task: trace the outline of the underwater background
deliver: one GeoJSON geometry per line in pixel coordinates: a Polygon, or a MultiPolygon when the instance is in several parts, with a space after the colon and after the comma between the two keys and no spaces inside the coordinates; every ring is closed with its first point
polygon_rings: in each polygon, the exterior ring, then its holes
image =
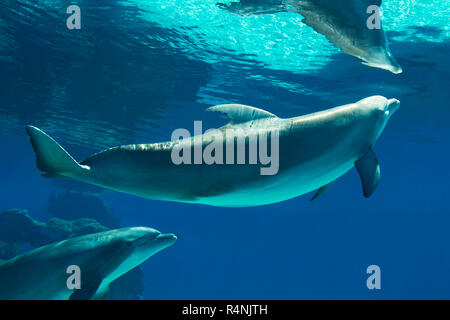
{"type": "Polygon", "coordinates": [[[143,287],[138,290],[143,299],[450,299],[450,214],[448,205],[450,173],[450,72],[450,8],[448,0],[383,0],[383,23],[393,53],[403,70],[400,75],[364,66],[355,58],[345,54],[301,21],[302,17],[294,12],[245,17],[234,15],[218,8],[215,0],[172,0],[120,1],[108,0],[48,1],[2,0],[0,6],[0,212],[14,208],[27,210],[34,219],[45,221],[53,217],[68,219],[91,217],[110,228],[122,226],[146,226],[178,235],[178,242],[141,264],[143,287]],[[203,112],[209,106],[225,103],[240,103],[262,108],[281,117],[291,117],[357,101],[372,94],[400,99],[402,106],[390,121],[375,147],[381,166],[381,183],[370,199],[363,198],[359,178],[355,169],[339,179],[320,199],[310,203],[311,194],[272,205],[247,208],[225,208],[149,200],[106,190],[67,180],[42,178],[35,164],[35,156],[24,130],[26,124],[42,128],[79,160],[105,148],[125,144],[167,141],[176,128],[193,129],[193,120],[201,120],[212,129],[226,123],[223,118],[203,112]],[[366,268],[373,263],[381,267],[381,290],[368,290],[366,268]],[[66,9],[72,3],[81,7],[81,30],[68,30],[66,9]]]}

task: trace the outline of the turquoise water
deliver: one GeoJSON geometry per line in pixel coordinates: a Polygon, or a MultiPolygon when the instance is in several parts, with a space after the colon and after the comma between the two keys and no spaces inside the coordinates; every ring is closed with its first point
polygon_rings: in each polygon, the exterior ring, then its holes
{"type": "Polygon", "coordinates": [[[362,65],[358,59],[343,53],[323,36],[301,23],[302,17],[294,12],[251,16],[238,16],[219,9],[212,0],[78,1],[82,12],[82,30],[68,30],[65,23],[68,1],[19,1],[5,0],[0,5],[0,137],[2,147],[0,162],[0,211],[15,208],[27,209],[32,217],[45,221],[63,211],[91,217],[97,214],[91,207],[64,201],[53,211],[50,198],[69,190],[95,196],[102,200],[122,226],[147,226],[178,235],[178,242],[143,264],[143,297],[147,299],[244,299],[361,298],[368,299],[449,298],[450,269],[448,192],[450,147],[449,70],[449,29],[450,7],[447,1],[382,1],[383,22],[392,52],[403,69],[400,75],[362,65]],[[353,102],[372,95],[380,95],[401,100],[402,106],[392,118],[375,147],[382,171],[380,186],[370,199],[363,198],[359,179],[355,170],[342,177],[317,201],[309,203],[310,195],[263,207],[230,209],[149,200],[62,180],[43,179],[36,168],[34,154],[23,129],[30,123],[47,131],[78,160],[102,149],[122,144],[167,141],[175,128],[192,128],[193,120],[204,120],[205,126],[216,127],[224,124],[224,119],[203,111],[210,106],[223,103],[241,103],[263,108],[281,117],[291,117],[353,102]],[[380,265],[382,272],[382,290],[369,291],[366,287],[366,267],[372,264],[380,265]]]}
{"type": "MultiPolygon", "coordinates": [[[[162,27],[176,31],[179,37],[167,39],[149,36],[149,38],[159,39],[180,50],[192,58],[212,63],[223,61],[223,54],[232,53],[241,57],[242,61],[231,58],[230,62],[240,62],[245,69],[246,59],[253,59],[266,68],[304,74],[319,70],[330,63],[333,55],[340,51],[322,35],[318,34],[311,28],[300,22],[304,18],[296,13],[282,13],[244,17],[227,13],[215,5],[216,1],[181,0],[177,1],[150,1],[135,1],[136,7],[146,11],[140,16],[146,20],[155,22],[162,27]],[[188,37],[187,41],[182,39],[188,37]]],[[[447,0],[439,1],[383,1],[382,12],[385,30],[397,33],[391,38],[396,40],[413,41],[417,38],[432,42],[445,42],[450,36],[449,24],[450,12],[447,0]],[[415,32],[421,28],[435,29],[439,36],[432,36],[415,32]]],[[[225,1],[226,5],[234,1],[225,1]]]]}

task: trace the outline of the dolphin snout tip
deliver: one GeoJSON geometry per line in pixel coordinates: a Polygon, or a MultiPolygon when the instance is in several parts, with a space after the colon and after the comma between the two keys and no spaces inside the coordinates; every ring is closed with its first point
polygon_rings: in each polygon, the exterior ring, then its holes
{"type": "Polygon", "coordinates": [[[388,102],[387,106],[390,114],[392,114],[399,109],[400,105],[400,101],[397,99],[389,99],[388,102]]]}
{"type": "Polygon", "coordinates": [[[172,233],[169,233],[165,234],[159,234],[156,238],[159,242],[163,242],[167,244],[167,245],[171,245],[172,244],[178,239],[176,235],[172,233]]]}
{"type": "Polygon", "coordinates": [[[391,72],[395,74],[399,74],[403,72],[403,70],[401,66],[397,64],[393,64],[395,65],[391,65],[390,70],[391,72]]]}
{"type": "Polygon", "coordinates": [[[387,51],[385,59],[386,69],[395,74],[399,74],[403,72],[403,70],[401,66],[396,60],[389,50],[387,51]]]}

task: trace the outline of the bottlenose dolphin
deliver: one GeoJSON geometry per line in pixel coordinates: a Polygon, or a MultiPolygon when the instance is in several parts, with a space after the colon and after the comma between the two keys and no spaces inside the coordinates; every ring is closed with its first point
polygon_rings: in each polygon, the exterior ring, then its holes
{"type": "Polygon", "coordinates": [[[218,3],[218,6],[239,15],[251,15],[284,12],[297,12],[303,16],[303,22],[325,36],[329,41],[340,48],[343,52],[361,59],[365,65],[388,70],[396,74],[401,73],[402,69],[395,59],[390,50],[386,35],[381,23],[375,28],[369,30],[368,19],[372,25],[371,16],[375,13],[369,7],[373,6],[380,7],[382,0],[347,0],[343,1],[329,0],[241,0],[228,4],[218,3]]]}
{"type": "Polygon", "coordinates": [[[163,249],[173,244],[177,237],[172,234],[162,234],[158,231],[150,228],[137,227],[112,230],[73,238],[41,247],[0,263],[0,300],[35,300],[96,299],[105,297],[110,283],[163,249]],[[81,289],[68,289],[67,281],[70,276],[67,272],[67,268],[73,265],[78,266],[80,271],[81,289]]]}
{"type": "MultiPolygon", "coordinates": [[[[96,154],[78,163],[54,140],[38,128],[31,126],[26,128],[36,154],[37,166],[47,177],[63,176],[119,191],[153,199],[231,207],[256,206],[279,202],[301,195],[319,188],[319,195],[334,181],[356,165],[363,184],[364,196],[369,197],[378,185],[380,171],[373,147],[391,115],[396,111],[400,104],[398,100],[375,96],[355,103],[307,115],[285,119],[280,118],[267,111],[244,105],[217,105],[206,110],[225,114],[231,120],[227,125],[202,135],[168,142],[115,147],[96,154]],[[218,136],[224,134],[228,129],[238,132],[250,154],[250,137],[275,132],[279,135],[277,153],[279,162],[276,174],[262,176],[260,165],[250,164],[249,160],[241,164],[175,164],[172,157],[173,151],[189,145],[194,150],[208,148],[218,136]]],[[[233,138],[222,140],[225,147],[234,142],[233,138]]],[[[232,149],[232,158],[236,155],[232,149]]]]}

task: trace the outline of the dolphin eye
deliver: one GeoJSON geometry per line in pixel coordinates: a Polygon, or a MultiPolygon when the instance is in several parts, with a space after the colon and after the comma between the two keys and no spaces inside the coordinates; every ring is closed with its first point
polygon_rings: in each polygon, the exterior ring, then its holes
{"type": "Polygon", "coordinates": [[[127,244],[125,245],[129,247],[132,246],[132,241],[128,241],[124,244],[127,244]]]}

